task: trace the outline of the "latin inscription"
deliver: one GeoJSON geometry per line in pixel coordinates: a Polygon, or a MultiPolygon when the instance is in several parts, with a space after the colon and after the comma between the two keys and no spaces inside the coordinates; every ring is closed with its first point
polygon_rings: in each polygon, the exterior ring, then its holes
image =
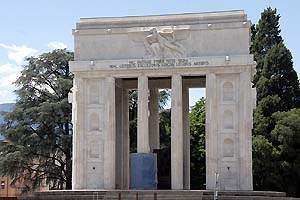
{"type": "Polygon", "coordinates": [[[144,60],[130,61],[127,63],[115,65],[109,65],[110,68],[153,68],[162,67],[167,68],[167,67],[186,66],[204,66],[209,65],[209,62],[204,60],[202,61],[191,61],[188,59],[156,59],[154,60],[144,60]]]}

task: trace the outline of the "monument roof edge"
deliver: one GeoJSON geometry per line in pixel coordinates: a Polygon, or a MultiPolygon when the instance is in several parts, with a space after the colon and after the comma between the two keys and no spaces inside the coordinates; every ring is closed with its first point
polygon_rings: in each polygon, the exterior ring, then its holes
{"type": "Polygon", "coordinates": [[[135,16],[113,17],[107,17],[85,18],[80,18],[80,21],[76,25],[76,29],[102,28],[116,28],[114,27],[123,28],[137,26],[151,26],[188,24],[203,23],[226,22],[247,21],[247,16],[243,10],[231,10],[227,11],[204,12],[196,13],[191,13],[171,14],[157,15],[135,16]]]}

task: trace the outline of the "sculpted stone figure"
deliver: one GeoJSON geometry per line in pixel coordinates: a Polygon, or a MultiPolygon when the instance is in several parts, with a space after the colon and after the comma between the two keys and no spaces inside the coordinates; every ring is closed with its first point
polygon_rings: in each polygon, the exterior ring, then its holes
{"type": "Polygon", "coordinates": [[[166,30],[161,31],[157,31],[156,27],[149,30],[149,33],[145,38],[144,44],[146,49],[146,54],[150,57],[158,58],[171,57],[177,57],[184,56],[185,54],[185,48],[180,44],[176,38],[173,30],[172,30],[168,32],[166,30]]]}

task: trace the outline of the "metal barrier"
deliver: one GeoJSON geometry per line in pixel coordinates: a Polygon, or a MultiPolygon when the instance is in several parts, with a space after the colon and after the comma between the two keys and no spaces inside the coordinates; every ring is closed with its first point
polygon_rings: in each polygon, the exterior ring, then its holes
{"type": "Polygon", "coordinates": [[[214,200],[217,200],[218,198],[218,189],[219,177],[219,173],[215,173],[215,187],[214,196],[214,200]]]}
{"type": "Polygon", "coordinates": [[[99,199],[98,196],[98,192],[93,192],[93,200],[98,200],[99,199]]]}

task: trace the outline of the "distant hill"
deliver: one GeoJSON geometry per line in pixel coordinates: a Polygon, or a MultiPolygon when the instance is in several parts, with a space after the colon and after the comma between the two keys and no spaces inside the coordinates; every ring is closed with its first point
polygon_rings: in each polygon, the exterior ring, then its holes
{"type": "MultiPolygon", "coordinates": [[[[13,109],[14,103],[3,103],[5,104],[0,104],[0,124],[2,124],[4,119],[3,120],[3,115],[2,117],[1,112],[11,112],[13,109]]],[[[0,132],[0,141],[3,140],[3,137],[0,132]]]]}

